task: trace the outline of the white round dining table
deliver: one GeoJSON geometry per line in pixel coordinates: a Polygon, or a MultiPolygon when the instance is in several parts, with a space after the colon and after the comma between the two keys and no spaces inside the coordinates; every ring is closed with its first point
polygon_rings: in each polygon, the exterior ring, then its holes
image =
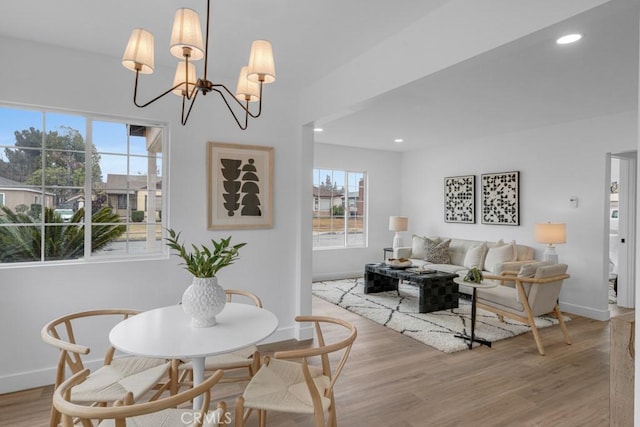
{"type": "MultiPolygon", "coordinates": [[[[278,319],[271,311],[248,304],[234,303],[226,303],[224,308],[216,317],[216,323],[213,327],[197,328],[191,326],[191,316],[184,312],[181,305],[175,305],[145,311],[120,322],[110,331],[109,340],[115,348],[125,353],[138,356],[169,359],[188,359],[192,360],[194,385],[200,384],[204,378],[204,363],[207,356],[231,352],[260,342],[272,334],[278,326],[278,319]]],[[[194,400],[194,408],[201,408],[202,395],[194,400]]]]}

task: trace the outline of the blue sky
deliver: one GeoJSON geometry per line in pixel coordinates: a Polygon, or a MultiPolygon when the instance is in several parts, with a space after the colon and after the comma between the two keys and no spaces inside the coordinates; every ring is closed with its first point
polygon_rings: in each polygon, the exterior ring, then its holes
{"type": "MultiPolygon", "coordinates": [[[[85,117],[80,115],[57,113],[47,113],[43,115],[40,111],[7,107],[0,107],[0,158],[4,159],[4,147],[11,147],[15,145],[15,131],[27,130],[31,127],[42,130],[45,125],[47,131],[60,130],[60,126],[69,127],[78,130],[85,140],[87,139],[86,131],[87,127],[85,117]]],[[[93,143],[97,151],[101,153],[101,169],[105,180],[108,173],[127,174],[127,162],[125,157],[111,154],[127,154],[127,133],[126,124],[122,122],[112,122],[101,120],[93,120],[93,143]]],[[[146,174],[147,166],[147,158],[130,157],[129,174],[146,174]]],[[[130,137],[130,154],[137,155],[146,155],[145,138],[139,137],[130,137]]]]}

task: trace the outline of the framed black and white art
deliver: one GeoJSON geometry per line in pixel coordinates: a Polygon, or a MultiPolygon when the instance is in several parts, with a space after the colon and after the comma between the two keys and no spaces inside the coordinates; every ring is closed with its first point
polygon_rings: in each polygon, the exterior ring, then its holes
{"type": "Polygon", "coordinates": [[[481,201],[481,215],[483,224],[506,225],[519,225],[520,220],[519,215],[519,171],[497,173],[481,174],[481,181],[482,190],[481,201]]]}
{"type": "Polygon", "coordinates": [[[471,224],[475,223],[475,175],[444,177],[444,218],[445,222],[460,223],[467,223],[471,224]]]}
{"type": "Polygon", "coordinates": [[[273,222],[273,147],[256,146],[209,142],[207,146],[207,180],[208,230],[272,228],[273,222]]]}

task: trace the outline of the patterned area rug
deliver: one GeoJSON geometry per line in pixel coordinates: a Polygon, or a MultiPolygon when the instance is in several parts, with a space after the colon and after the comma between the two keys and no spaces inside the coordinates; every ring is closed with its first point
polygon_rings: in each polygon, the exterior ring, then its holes
{"type": "MultiPolygon", "coordinates": [[[[406,335],[443,352],[450,353],[468,349],[466,342],[453,336],[462,332],[470,334],[470,318],[471,308],[470,299],[460,298],[459,308],[429,313],[418,313],[419,289],[407,283],[400,285],[400,297],[396,291],[367,294],[363,294],[363,278],[331,281],[313,282],[312,293],[316,296],[406,335]]],[[[475,336],[493,342],[529,332],[531,328],[525,324],[505,318],[505,322],[500,322],[497,315],[478,308],[475,336]]],[[[553,316],[541,316],[536,319],[537,328],[543,328],[559,323],[553,316]]],[[[570,319],[565,315],[565,321],[570,319]]],[[[480,345],[474,342],[474,346],[480,345]]]]}

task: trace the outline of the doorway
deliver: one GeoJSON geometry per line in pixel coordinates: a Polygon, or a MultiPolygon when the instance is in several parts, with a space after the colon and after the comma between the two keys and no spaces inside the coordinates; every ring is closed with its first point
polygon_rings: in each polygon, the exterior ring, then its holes
{"type": "Polygon", "coordinates": [[[609,259],[609,302],[619,307],[635,308],[635,295],[636,211],[637,167],[637,152],[632,152],[612,153],[610,159],[610,193],[607,201],[608,207],[609,259]]]}

